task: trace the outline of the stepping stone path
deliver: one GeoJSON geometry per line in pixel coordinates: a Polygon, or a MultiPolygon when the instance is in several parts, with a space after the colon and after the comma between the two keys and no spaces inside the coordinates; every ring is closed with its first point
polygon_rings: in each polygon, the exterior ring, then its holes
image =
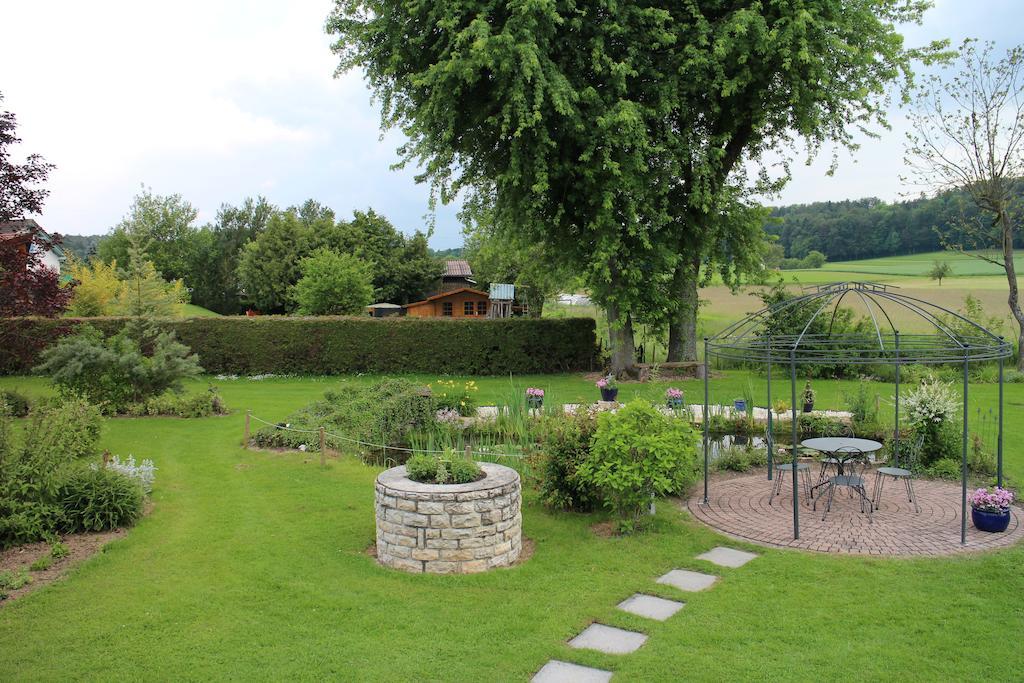
{"type": "Polygon", "coordinates": [[[556,660],[551,660],[543,666],[531,680],[535,683],[605,683],[611,679],[612,672],[556,660]]]}
{"type": "Polygon", "coordinates": [[[578,649],[592,649],[609,654],[627,654],[636,650],[646,642],[647,635],[597,623],[593,623],[568,643],[572,647],[578,649]]]}
{"type": "MultiPolygon", "coordinates": [[[[592,649],[611,654],[629,654],[643,645],[649,639],[646,634],[596,623],[592,623],[581,633],[569,641],[569,646],[578,649],[592,649]]],[[[613,672],[574,664],[558,660],[550,660],[531,679],[533,683],[605,683],[612,678],[613,672]]],[[[636,592],[617,606],[621,610],[636,615],[660,621],[667,620],[682,608],[685,603],[636,592]]],[[[689,570],[673,569],[657,579],[657,583],[672,586],[682,591],[695,592],[706,590],[712,587],[719,577],[689,570]]],[[[717,547],[696,557],[723,567],[738,568],[756,558],[757,554],[726,547],[717,547]]]]}
{"type": "Polygon", "coordinates": [[[756,554],[725,547],[717,547],[696,557],[698,559],[705,560],[717,565],[730,568],[739,568],[757,557],[756,554]]]}
{"type": "Polygon", "coordinates": [[[684,603],[644,594],[637,593],[622,602],[616,607],[622,610],[640,616],[660,621],[665,621],[683,607],[684,603]]]}
{"type": "Polygon", "coordinates": [[[688,570],[675,569],[670,571],[657,579],[657,583],[672,586],[684,591],[691,592],[696,592],[704,590],[711,587],[718,579],[719,577],[688,570]]]}

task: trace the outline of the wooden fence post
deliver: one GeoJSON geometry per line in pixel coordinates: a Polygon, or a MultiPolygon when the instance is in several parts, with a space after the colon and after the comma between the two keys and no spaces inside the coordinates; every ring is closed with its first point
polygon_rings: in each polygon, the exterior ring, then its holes
{"type": "Polygon", "coordinates": [[[326,467],[326,448],[325,431],[323,427],[319,427],[320,461],[321,467],[326,467]]]}
{"type": "Polygon", "coordinates": [[[247,410],[245,418],[244,437],[243,447],[248,450],[250,441],[250,426],[251,410],[247,410]]]}

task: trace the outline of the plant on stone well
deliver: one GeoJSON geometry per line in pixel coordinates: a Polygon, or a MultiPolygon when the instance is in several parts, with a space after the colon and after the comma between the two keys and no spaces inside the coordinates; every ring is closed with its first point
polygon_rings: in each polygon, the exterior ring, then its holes
{"type": "Polygon", "coordinates": [[[668,417],[645,400],[635,400],[616,413],[600,413],[590,452],[576,473],[581,481],[596,487],[605,505],[619,517],[620,530],[633,529],[654,496],[661,496],[683,490],[695,480],[697,472],[697,434],[687,422],[668,417]]]}
{"type": "Polygon", "coordinates": [[[411,456],[406,463],[406,473],[409,478],[420,483],[442,484],[462,484],[478,480],[482,477],[483,472],[479,465],[461,454],[453,450],[447,450],[443,453],[418,453],[411,456]]]}

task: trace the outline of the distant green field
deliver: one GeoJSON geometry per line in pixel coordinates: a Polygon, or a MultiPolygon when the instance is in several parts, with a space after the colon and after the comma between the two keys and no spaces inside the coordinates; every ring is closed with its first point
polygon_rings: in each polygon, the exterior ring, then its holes
{"type": "MultiPolygon", "coordinates": [[[[907,277],[922,277],[926,278],[935,261],[943,261],[951,266],[954,278],[981,276],[1003,276],[1003,270],[998,266],[970,255],[945,251],[918,254],[886,257],[874,259],[828,263],[820,269],[810,270],[786,271],[786,275],[795,274],[803,281],[820,282],[822,277],[827,281],[837,278],[842,279],[864,279],[865,275],[876,276],[880,279],[907,277]]],[[[1018,255],[1014,261],[1018,270],[1024,267],[1024,255],[1018,255]]],[[[998,257],[997,255],[984,252],[986,256],[998,257]]]]}
{"type": "Polygon", "coordinates": [[[181,317],[217,317],[221,315],[206,308],[191,304],[181,304],[181,317]]]}

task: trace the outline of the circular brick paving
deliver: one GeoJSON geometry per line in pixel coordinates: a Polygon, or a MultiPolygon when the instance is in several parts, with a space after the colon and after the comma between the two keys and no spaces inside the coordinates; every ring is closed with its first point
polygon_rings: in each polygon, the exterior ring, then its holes
{"type": "MultiPolygon", "coordinates": [[[[1019,508],[1012,508],[1010,526],[1005,533],[987,533],[976,530],[971,523],[968,510],[967,544],[960,544],[960,516],[961,490],[958,484],[940,481],[914,480],[921,510],[918,514],[908,501],[901,483],[888,480],[879,509],[874,514],[874,524],[869,524],[867,515],[862,513],[856,498],[850,498],[844,490],[837,490],[831,511],[823,522],[824,501],[819,503],[817,511],[812,510],[811,503],[801,498],[799,540],[793,539],[792,490],[787,476],[780,494],[769,504],[771,484],[762,470],[759,474],[730,477],[713,477],[710,484],[708,505],[702,505],[702,486],[687,500],[687,507],[696,519],[726,534],[759,544],[824,552],[903,556],[910,555],[941,555],[1006,547],[1024,537],[1019,508]]],[[[868,477],[869,485],[873,480],[873,474],[868,477]]]]}

